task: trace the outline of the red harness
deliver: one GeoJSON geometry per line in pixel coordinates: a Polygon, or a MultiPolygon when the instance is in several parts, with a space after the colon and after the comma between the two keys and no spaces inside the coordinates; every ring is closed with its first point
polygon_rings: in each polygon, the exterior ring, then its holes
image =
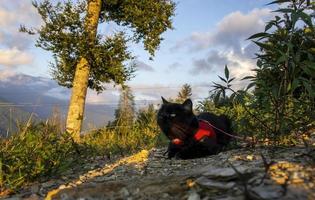
{"type": "Polygon", "coordinates": [[[196,141],[200,141],[203,137],[208,137],[217,139],[216,138],[216,134],[212,126],[210,126],[210,124],[202,120],[199,120],[199,126],[198,130],[194,136],[194,138],[196,141]]]}
{"type": "MultiPolygon", "coordinates": [[[[209,123],[210,122],[206,122],[203,120],[199,120],[199,126],[197,131],[194,136],[194,138],[196,141],[200,141],[202,138],[207,137],[212,138],[216,140],[216,134],[213,128],[209,123]]],[[[172,140],[172,143],[176,145],[182,145],[183,143],[183,141],[177,138],[172,140]]]]}

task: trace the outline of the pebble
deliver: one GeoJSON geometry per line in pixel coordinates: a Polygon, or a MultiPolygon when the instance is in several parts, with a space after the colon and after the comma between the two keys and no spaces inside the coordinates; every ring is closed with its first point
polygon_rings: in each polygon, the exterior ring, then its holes
{"type": "Polygon", "coordinates": [[[190,193],[187,200],[200,200],[200,195],[195,191],[194,191],[190,193]]]}

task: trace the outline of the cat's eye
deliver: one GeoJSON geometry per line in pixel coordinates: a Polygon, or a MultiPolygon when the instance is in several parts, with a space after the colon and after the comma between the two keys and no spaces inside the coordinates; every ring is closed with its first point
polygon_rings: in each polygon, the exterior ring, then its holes
{"type": "Polygon", "coordinates": [[[173,113],[169,115],[171,116],[169,117],[173,117],[172,118],[177,116],[175,115],[177,114],[173,113]]]}

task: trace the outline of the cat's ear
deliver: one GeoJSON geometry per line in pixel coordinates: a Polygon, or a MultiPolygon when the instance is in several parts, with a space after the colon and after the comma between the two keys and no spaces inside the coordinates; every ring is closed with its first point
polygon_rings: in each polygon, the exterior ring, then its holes
{"type": "Polygon", "coordinates": [[[161,96],[161,97],[163,104],[167,104],[170,103],[166,100],[161,96]]]}
{"type": "Polygon", "coordinates": [[[189,99],[185,100],[185,102],[181,105],[183,106],[185,110],[192,111],[192,108],[193,104],[191,100],[189,99]]]}

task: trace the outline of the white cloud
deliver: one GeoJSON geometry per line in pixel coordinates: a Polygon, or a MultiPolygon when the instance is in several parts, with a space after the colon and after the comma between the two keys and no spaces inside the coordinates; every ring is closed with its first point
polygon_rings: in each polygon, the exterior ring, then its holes
{"type": "Polygon", "coordinates": [[[33,56],[28,53],[20,50],[15,47],[11,49],[0,49],[0,65],[9,66],[11,67],[14,66],[29,64],[33,61],[33,56]]]}
{"type": "Polygon", "coordinates": [[[262,9],[255,9],[248,13],[243,13],[239,11],[232,12],[226,16],[220,21],[216,25],[215,29],[207,32],[196,32],[192,33],[189,37],[178,41],[176,45],[171,49],[175,49],[188,48],[192,52],[217,46],[222,46],[231,49],[235,51],[240,49],[241,44],[251,35],[255,33],[263,30],[264,26],[264,22],[268,19],[272,17],[271,10],[266,8],[262,9]]]}
{"type": "Polygon", "coordinates": [[[11,25],[12,23],[15,19],[15,13],[11,12],[8,11],[3,9],[2,7],[0,10],[0,25],[1,27],[5,27],[11,25]]]}
{"type": "Polygon", "coordinates": [[[36,10],[32,5],[31,1],[9,0],[11,1],[0,1],[0,64],[3,67],[10,67],[10,68],[22,65],[31,64],[33,61],[33,57],[28,51],[28,49],[33,42],[35,36],[30,36],[24,33],[19,32],[20,25],[25,24],[28,26],[40,26],[41,20],[36,10]]]}
{"type": "Polygon", "coordinates": [[[33,43],[34,36],[30,36],[24,33],[19,32],[20,25],[24,25],[34,27],[38,27],[41,23],[41,19],[35,8],[32,5],[31,1],[12,0],[8,2],[0,1],[0,37],[1,45],[6,46],[4,47],[11,48],[16,47],[20,49],[26,49],[33,43]]]}
{"type": "Polygon", "coordinates": [[[2,82],[6,82],[10,80],[10,78],[16,76],[16,72],[15,72],[11,70],[1,70],[0,73],[0,81],[2,82]]]}
{"type": "Polygon", "coordinates": [[[249,75],[253,75],[254,72],[252,71],[255,67],[256,66],[255,62],[257,62],[253,59],[249,58],[244,58],[244,56],[242,55],[236,54],[233,52],[229,52],[231,53],[227,54],[227,59],[236,63],[233,67],[233,65],[230,66],[231,75],[236,77],[238,78],[242,78],[249,75]]]}
{"type": "Polygon", "coordinates": [[[20,24],[28,23],[28,25],[30,25],[35,26],[40,24],[41,20],[39,15],[36,10],[33,6],[31,1],[12,0],[8,1],[10,2],[0,1],[0,25],[1,27],[5,27],[6,29],[10,28],[10,31],[15,30],[19,27],[20,24]]]}
{"type": "Polygon", "coordinates": [[[187,49],[191,53],[198,52],[198,58],[192,58],[192,67],[189,72],[196,75],[204,73],[214,73],[219,74],[223,72],[225,65],[228,65],[232,75],[239,79],[244,77],[253,73],[252,69],[254,69],[256,65],[255,54],[259,49],[253,44],[245,40],[250,36],[255,33],[263,31],[266,21],[269,21],[274,15],[269,8],[265,8],[261,9],[254,9],[247,13],[245,13],[238,11],[233,12],[225,16],[219,21],[214,29],[206,32],[195,32],[185,39],[179,40],[173,48],[182,49],[187,49]],[[200,57],[200,50],[207,51],[206,55],[200,57]]]}

